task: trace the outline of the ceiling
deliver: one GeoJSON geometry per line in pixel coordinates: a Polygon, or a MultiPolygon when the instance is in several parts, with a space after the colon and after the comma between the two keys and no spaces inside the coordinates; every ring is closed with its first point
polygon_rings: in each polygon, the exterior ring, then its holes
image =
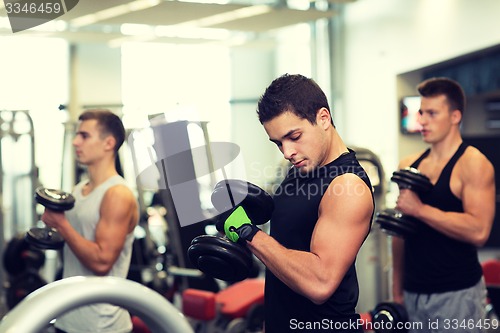
{"type": "MultiPolygon", "coordinates": [[[[318,0],[322,2],[310,3],[305,0],[272,0],[272,2],[264,0],[246,0],[253,3],[236,0],[226,3],[217,3],[213,0],[209,3],[202,0],[176,1],[168,0],[65,0],[67,12],[54,19],[42,18],[37,21],[28,13],[18,13],[15,17],[10,6],[11,18],[7,14],[7,9],[0,0],[0,36],[37,36],[60,37],[72,42],[100,42],[119,43],[129,40],[193,43],[223,41],[244,39],[283,27],[303,22],[310,22],[318,19],[331,17],[336,14],[331,5],[351,2],[356,0],[318,0]],[[298,6],[309,8],[299,10],[298,6]],[[315,9],[323,6],[326,9],[315,9]]],[[[20,0],[3,0],[8,5],[20,0]]]]}

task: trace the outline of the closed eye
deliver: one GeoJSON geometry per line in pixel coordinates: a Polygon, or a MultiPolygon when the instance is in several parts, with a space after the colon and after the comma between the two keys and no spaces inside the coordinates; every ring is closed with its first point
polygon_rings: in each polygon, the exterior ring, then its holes
{"type": "Polygon", "coordinates": [[[424,113],[430,116],[430,117],[434,117],[436,114],[436,112],[434,111],[425,111],[425,112],[421,110],[418,111],[418,112],[421,117],[422,115],[423,117],[424,113]]]}
{"type": "Polygon", "coordinates": [[[85,139],[89,137],[89,134],[85,132],[78,132],[77,131],[76,136],[80,136],[83,139],[85,139]]]}

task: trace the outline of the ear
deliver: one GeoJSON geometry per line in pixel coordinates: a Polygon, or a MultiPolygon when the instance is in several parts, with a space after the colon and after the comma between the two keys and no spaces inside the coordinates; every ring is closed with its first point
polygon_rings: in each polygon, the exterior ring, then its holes
{"type": "Polygon", "coordinates": [[[112,135],[108,135],[105,139],[104,141],[105,149],[108,150],[114,150],[114,148],[116,144],[116,140],[112,135]]]}
{"type": "Polygon", "coordinates": [[[454,109],[451,114],[452,124],[459,124],[461,122],[462,118],[462,111],[461,113],[458,109],[454,109]]]}
{"type": "Polygon", "coordinates": [[[323,107],[318,110],[316,119],[317,125],[318,123],[321,127],[325,129],[328,128],[331,123],[331,115],[329,111],[329,110],[324,107],[323,107]]]}

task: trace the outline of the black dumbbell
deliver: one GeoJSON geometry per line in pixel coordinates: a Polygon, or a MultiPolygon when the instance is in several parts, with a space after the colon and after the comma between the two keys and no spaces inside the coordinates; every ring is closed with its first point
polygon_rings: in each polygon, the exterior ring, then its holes
{"type": "Polygon", "coordinates": [[[3,255],[3,263],[5,271],[11,276],[18,276],[27,271],[32,271],[36,272],[45,264],[45,253],[41,250],[34,248],[26,242],[24,234],[18,234],[9,241],[6,246],[3,255]]]}
{"type": "MultiPolygon", "coordinates": [[[[387,233],[394,236],[403,237],[403,238],[416,233],[420,222],[417,219],[410,216],[406,216],[400,212],[394,209],[387,209],[376,213],[375,222],[379,224],[382,230],[387,233]]],[[[392,181],[398,184],[399,189],[409,189],[419,194],[422,194],[430,190],[433,186],[428,177],[420,173],[420,171],[414,168],[406,168],[395,172],[394,172],[391,178],[392,181]]]]}
{"type": "Polygon", "coordinates": [[[399,303],[389,302],[382,302],[384,303],[379,303],[371,313],[371,325],[375,332],[376,333],[384,333],[397,332],[404,333],[408,332],[408,325],[405,325],[409,320],[408,314],[405,307],[399,303]]]}
{"type": "MultiPolygon", "coordinates": [[[[226,238],[212,235],[202,235],[193,239],[188,250],[188,256],[191,262],[196,268],[210,276],[221,280],[234,282],[243,280],[248,277],[253,268],[253,260],[252,255],[246,246],[231,241],[226,238]]],[[[253,223],[258,225],[268,222],[274,208],[274,203],[271,196],[262,189],[251,183],[245,181],[232,179],[222,181],[217,183],[211,196],[212,203],[217,212],[222,213],[238,206],[244,207],[248,216],[253,223]]]]}
{"type": "MultiPolygon", "coordinates": [[[[35,201],[48,209],[61,212],[72,209],[74,207],[75,199],[71,194],[61,190],[44,188],[45,187],[38,187],[35,192],[35,201]]],[[[31,228],[26,234],[25,238],[28,243],[33,246],[40,249],[61,249],[64,245],[64,240],[57,231],[46,226],[41,228],[37,227],[31,228]]]]}

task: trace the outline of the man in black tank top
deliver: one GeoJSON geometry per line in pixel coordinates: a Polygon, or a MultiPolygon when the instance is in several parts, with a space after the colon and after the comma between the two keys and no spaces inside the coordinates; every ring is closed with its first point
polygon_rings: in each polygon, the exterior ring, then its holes
{"type": "Polygon", "coordinates": [[[355,153],[346,147],[333,124],[326,96],[314,81],[301,75],[283,75],[273,81],[259,100],[257,114],[270,139],[293,165],[286,178],[275,192],[275,209],[271,218],[270,235],[258,230],[253,236],[245,237],[247,246],[266,265],[265,310],[265,333],[278,333],[304,331],[311,332],[362,332],[362,326],[355,310],[358,299],[358,284],[355,267],[356,254],[369,233],[374,207],[371,184],[365,172],[356,160],[355,153]]]}
{"type": "Polygon", "coordinates": [[[393,264],[393,294],[395,302],[404,303],[408,311],[415,332],[483,332],[485,314],[484,307],[486,292],[476,249],[485,244],[490,234],[495,212],[495,195],[494,168],[485,156],[475,148],[463,143],[459,128],[465,105],[465,97],[462,89],[458,83],[446,78],[433,78],[423,82],[417,87],[421,97],[420,117],[419,121],[422,127],[422,139],[431,146],[424,152],[401,159],[399,167],[404,168],[410,166],[418,169],[431,180],[434,186],[428,193],[418,195],[410,190],[401,190],[395,207],[404,214],[415,217],[421,221],[417,234],[404,239],[396,237],[392,238],[393,264]]]}

